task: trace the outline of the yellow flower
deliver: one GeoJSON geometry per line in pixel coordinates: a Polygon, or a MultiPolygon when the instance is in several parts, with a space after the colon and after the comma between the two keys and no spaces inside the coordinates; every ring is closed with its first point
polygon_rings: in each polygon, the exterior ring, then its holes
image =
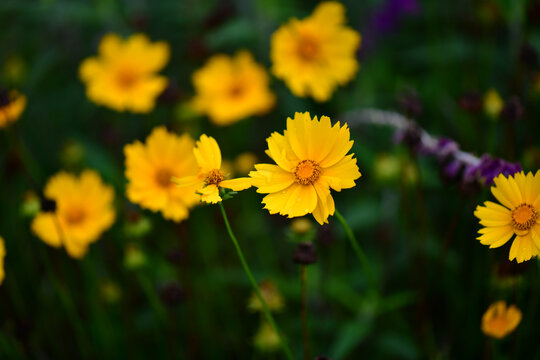
{"type": "Polygon", "coordinates": [[[130,201],[155,212],[160,211],[164,217],[177,222],[187,218],[189,214],[189,209],[198,203],[198,197],[195,193],[195,186],[182,189],[177,188],[171,181],[172,176],[181,177],[197,174],[197,165],[192,150],[195,143],[187,133],[181,136],[168,132],[165,127],[161,126],[154,129],[147,138],[145,145],[138,141],[124,147],[126,169],[125,174],[128,180],[127,191],[127,196],[130,201]]]}
{"type": "Polygon", "coordinates": [[[0,236],[0,286],[3,282],[5,277],[4,262],[4,258],[6,255],[5,245],[3,237],[0,236]]]}
{"type": "Polygon", "coordinates": [[[530,172],[526,175],[521,172],[507,178],[502,174],[494,179],[495,186],[491,186],[491,192],[502,205],[488,201],[482,206],[477,206],[474,215],[480,219],[480,224],[485,226],[478,231],[481,236],[477,237],[483,245],[488,245],[492,248],[496,248],[505,244],[516,235],[511,246],[509,256],[510,260],[516,259],[518,263],[528,260],[532,257],[538,255],[540,246],[540,226],[539,222],[540,206],[540,171],[534,175],[530,172]]]}
{"type": "Polygon", "coordinates": [[[262,320],[259,328],[253,340],[255,347],[264,352],[274,352],[280,348],[280,339],[278,334],[274,330],[270,324],[266,320],[262,320]]]}
{"type": "Polygon", "coordinates": [[[4,90],[0,89],[0,128],[3,128],[7,126],[11,123],[17,121],[26,107],[26,97],[14,90],[9,92],[4,90]]]}
{"type": "Polygon", "coordinates": [[[151,43],[144,34],[134,34],[125,41],[115,34],[107,34],[101,40],[98,51],[98,56],[85,59],[80,66],[79,71],[80,78],[86,85],[86,93],[88,98],[97,104],[105,106],[117,111],[131,111],[135,113],[149,113],[154,107],[156,98],[165,88],[168,82],[165,77],[156,75],[168,62],[170,50],[168,44],[164,42],[151,43]]]}
{"type": "Polygon", "coordinates": [[[353,154],[347,155],[353,144],[350,138],[350,133],[346,123],[341,127],[339,122],[333,126],[327,116],[322,116],[319,122],[316,117],[311,119],[309,113],[296,113],[294,119],[287,118],[287,128],[283,135],[275,132],[267,139],[268,147],[267,153],[278,165],[264,164],[255,165],[256,171],[249,172],[254,185],[258,188],[257,192],[269,194],[262,201],[271,214],[287,215],[289,218],[302,216],[311,213],[319,224],[328,223],[327,217],[334,214],[335,208],[333,199],[329,188],[338,191],[356,186],[354,181],[361,176],[353,154]]]}
{"type": "Polygon", "coordinates": [[[253,115],[265,114],[275,105],[275,97],[269,88],[269,77],[265,69],[254,61],[250,53],[246,51],[239,51],[234,58],[226,55],[216,55],[209,59],[205,66],[194,73],[192,79],[196,94],[193,103],[194,108],[201,113],[207,114],[212,122],[218,125],[229,125],[253,115]]]}
{"type": "Polygon", "coordinates": [[[225,180],[226,176],[222,169],[222,161],[220,149],[215,139],[203,134],[197,142],[193,150],[198,166],[198,174],[193,176],[178,177],[174,177],[172,181],[181,189],[188,187],[195,187],[196,193],[201,195],[201,200],[208,203],[217,203],[223,201],[219,193],[219,188],[226,188],[238,191],[246,189],[251,186],[251,179],[247,178],[241,178],[225,180]]]}
{"type": "Polygon", "coordinates": [[[482,318],[482,323],[481,327],[484,334],[495,338],[500,339],[504,337],[516,329],[520,322],[522,317],[521,311],[515,305],[506,306],[506,302],[502,301],[499,301],[492,304],[485,313],[482,318]]]}
{"type": "Polygon", "coordinates": [[[271,49],[272,71],[275,76],[285,81],[293,94],[300,97],[312,96],[316,101],[328,101],[337,86],[345,84],[353,78],[359,67],[355,54],[360,45],[361,37],[359,33],[352,29],[345,26],[345,9],[340,3],[331,1],[321,3],[308,18],[300,20],[294,18],[277,30],[273,35],[271,41],[271,49]]]}
{"type": "Polygon", "coordinates": [[[502,110],[504,106],[504,102],[498,93],[495,89],[490,89],[484,96],[483,103],[484,101],[484,111],[490,116],[494,118],[498,116],[502,110]]]}
{"type": "Polygon", "coordinates": [[[244,175],[249,173],[253,168],[257,161],[257,159],[256,155],[250,152],[245,152],[238,155],[235,160],[235,165],[236,171],[240,174],[244,175]]]}
{"type": "Polygon", "coordinates": [[[51,178],[46,185],[44,192],[45,197],[56,202],[56,212],[41,212],[36,215],[31,226],[32,230],[42,241],[51,246],[56,247],[64,246],[71,257],[82,258],[88,250],[88,245],[98,240],[103,232],[110,228],[115,218],[115,211],[113,207],[114,192],[112,187],[104,184],[96,171],[86,170],[78,177],[65,172],[61,172],[51,178]]]}
{"type": "MultiPolygon", "coordinates": [[[[284,306],[284,300],[282,295],[271,280],[267,280],[260,283],[260,290],[261,294],[267,305],[270,311],[281,311],[284,306]]],[[[252,311],[258,311],[262,312],[263,308],[261,303],[256,293],[254,291],[250,297],[248,303],[248,309],[252,311]]]]}

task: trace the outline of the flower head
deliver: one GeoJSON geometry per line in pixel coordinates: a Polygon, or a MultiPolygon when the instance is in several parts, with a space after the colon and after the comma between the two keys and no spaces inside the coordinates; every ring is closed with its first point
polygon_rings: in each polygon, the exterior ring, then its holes
{"type": "Polygon", "coordinates": [[[219,146],[214,138],[203,134],[197,142],[193,151],[198,167],[198,174],[196,175],[181,177],[173,177],[172,181],[177,185],[179,189],[184,189],[187,187],[195,188],[195,192],[201,195],[201,200],[207,203],[217,203],[222,201],[219,191],[220,188],[227,188],[236,191],[244,190],[251,187],[251,179],[247,178],[241,178],[226,180],[227,175],[222,169],[222,161],[221,152],[219,146]]]}
{"type": "Polygon", "coordinates": [[[327,116],[322,116],[319,122],[315,116],[312,120],[310,114],[306,113],[296,113],[294,119],[287,118],[287,128],[282,135],[275,132],[267,139],[268,147],[267,153],[278,165],[266,164],[257,164],[254,171],[249,174],[253,181],[253,185],[258,188],[257,192],[267,194],[262,201],[271,214],[278,213],[292,218],[302,216],[311,213],[319,224],[327,223],[328,216],[334,214],[334,202],[329,189],[340,190],[355,187],[355,180],[361,176],[353,154],[347,155],[353,145],[347,125],[340,126],[339,122],[332,126],[330,120],[327,116]]]}
{"type": "Polygon", "coordinates": [[[156,98],[166,87],[168,82],[165,77],[156,75],[168,62],[170,50],[168,44],[164,42],[151,43],[145,34],[136,34],[123,41],[117,34],[107,34],[102,39],[99,46],[98,56],[85,59],[80,66],[79,71],[80,78],[86,85],[86,93],[88,98],[97,104],[106,106],[117,111],[131,111],[135,113],[149,113],[154,107],[156,98]]]}
{"type": "Polygon", "coordinates": [[[26,106],[26,97],[15,90],[11,91],[0,89],[0,128],[3,128],[7,126],[11,123],[17,121],[24,110],[26,106]]]}
{"type": "Polygon", "coordinates": [[[268,112],[275,105],[275,97],[269,88],[269,77],[265,69],[254,61],[252,55],[246,51],[240,51],[233,57],[225,55],[215,55],[200,69],[194,73],[192,79],[196,94],[193,103],[195,109],[202,113],[207,114],[212,122],[218,125],[229,125],[250,116],[268,112]]]}
{"type": "Polygon", "coordinates": [[[4,257],[6,256],[6,252],[5,247],[4,240],[0,235],[0,286],[3,282],[5,277],[4,262],[4,257]]]}
{"type": "Polygon", "coordinates": [[[495,89],[491,89],[485,93],[483,100],[484,109],[485,113],[494,118],[498,117],[502,110],[504,106],[504,102],[497,91],[495,89]]]}
{"type": "Polygon", "coordinates": [[[178,188],[171,181],[171,177],[183,177],[197,174],[197,165],[192,151],[194,142],[190,136],[186,134],[181,136],[168,132],[165,127],[161,126],[154,129],[144,144],[138,141],[125,146],[124,151],[126,158],[125,162],[126,168],[125,174],[128,180],[127,191],[127,196],[130,201],[155,212],[160,211],[165,218],[178,222],[188,217],[190,208],[199,202],[194,187],[178,188]]]}
{"type": "Polygon", "coordinates": [[[103,183],[98,173],[87,169],[79,177],[65,172],[61,172],[51,178],[46,185],[44,192],[45,197],[56,202],[56,210],[48,212],[42,211],[34,217],[31,227],[33,232],[44,242],[51,246],[56,247],[64,246],[71,257],[82,258],[88,250],[88,245],[98,240],[103,232],[107,230],[113,224],[115,217],[115,211],[113,207],[114,191],[111,187],[103,183]]]}
{"type": "Polygon", "coordinates": [[[358,69],[358,64],[355,54],[360,44],[360,34],[354,30],[345,26],[345,9],[339,2],[330,1],[321,3],[310,16],[301,20],[294,18],[277,30],[273,35],[271,41],[271,49],[272,71],[275,76],[285,81],[293,94],[300,97],[310,96],[319,101],[328,101],[337,85],[343,85],[352,79],[358,69]]]}
{"type": "MultiPolygon", "coordinates": [[[[284,299],[281,293],[272,281],[266,280],[260,283],[260,291],[263,298],[266,303],[269,310],[277,312],[283,310],[284,306],[284,299]]],[[[262,312],[263,308],[262,304],[260,300],[255,292],[253,292],[250,297],[248,303],[248,309],[253,312],[257,311],[262,312]]]]}
{"type": "Polygon", "coordinates": [[[480,235],[477,239],[484,245],[488,245],[492,248],[500,247],[513,238],[512,244],[509,255],[510,260],[516,259],[519,263],[539,254],[540,250],[540,171],[535,174],[520,172],[512,176],[506,177],[502,174],[494,179],[495,186],[491,186],[491,191],[500,204],[488,201],[482,206],[477,206],[474,215],[480,219],[480,224],[485,226],[478,231],[480,235]]]}
{"type": "Polygon", "coordinates": [[[481,327],[484,334],[495,338],[500,339],[504,337],[516,329],[520,322],[522,317],[521,311],[515,305],[506,306],[506,302],[502,301],[494,302],[483,315],[481,327]]]}

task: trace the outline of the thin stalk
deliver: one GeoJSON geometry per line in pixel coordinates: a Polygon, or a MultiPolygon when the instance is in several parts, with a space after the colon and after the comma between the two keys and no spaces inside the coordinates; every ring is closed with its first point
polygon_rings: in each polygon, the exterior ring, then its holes
{"type": "Polygon", "coordinates": [[[307,294],[306,287],[306,265],[301,265],[300,269],[301,291],[301,310],[302,326],[303,338],[304,356],[304,360],[310,360],[311,358],[310,344],[308,327],[307,316],[307,305],[306,298],[307,294]]]}
{"type": "Polygon", "coordinates": [[[376,282],[374,274],[370,264],[365,254],[355,236],[348,224],[340,212],[335,208],[335,216],[343,227],[349,241],[363,269],[365,275],[370,285],[374,289],[376,289],[376,282]]]}
{"type": "Polygon", "coordinates": [[[294,360],[292,353],[284,339],[276,324],[272,315],[261,293],[258,285],[245,259],[242,251],[229,223],[223,204],[220,201],[220,209],[229,235],[232,240],[245,272],[250,281],[253,288],[262,305],[263,311],[269,323],[273,329],[278,335],[282,349],[286,356],[290,360],[294,360]]]}

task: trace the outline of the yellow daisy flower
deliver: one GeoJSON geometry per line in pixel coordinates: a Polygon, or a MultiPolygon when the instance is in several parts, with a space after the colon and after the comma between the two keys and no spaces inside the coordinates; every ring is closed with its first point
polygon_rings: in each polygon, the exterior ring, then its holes
{"type": "Polygon", "coordinates": [[[214,204],[223,201],[219,193],[219,188],[226,188],[238,191],[251,187],[251,179],[247,178],[241,178],[225,180],[226,176],[222,169],[222,161],[221,152],[219,146],[214,138],[203,134],[197,142],[193,152],[198,165],[198,174],[193,176],[175,177],[171,180],[181,189],[188,187],[195,187],[196,193],[201,195],[201,200],[205,202],[214,204]]]}
{"type": "Polygon", "coordinates": [[[3,128],[7,126],[11,123],[17,121],[26,107],[26,97],[18,92],[14,90],[9,92],[5,90],[0,89],[0,128],[3,128]]]}
{"type": "Polygon", "coordinates": [[[539,222],[540,206],[540,171],[535,174],[521,172],[509,177],[501,175],[494,179],[495,186],[491,186],[491,191],[500,204],[488,201],[482,206],[477,206],[474,215],[480,219],[480,224],[485,226],[478,231],[482,235],[477,238],[484,245],[488,245],[492,248],[496,248],[505,244],[515,236],[511,246],[509,256],[510,260],[516,259],[518,263],[528,260],[540,253],[540,226],[539,222]]]}
{"type": "Polygon", "coordinates": [[[107,34],[101,40],[98,51],[98,56],[85,59],[80,66],[79,71],[80,78],[86,85],[86,93],[88,98],[97,104],[105,106],[120,112],[128,110],[137,113],[149,113],[154,107],[156,98],[166,87],[168,83],[166,77],[155,75],[168,63],[170,52],[168,44],[164,42],[151,43],[145,34],[134,34],[125,41],[115,34],[107,34]]]}
{"type": "Polygon", "coordinates": [[[82,258],[88,250],[88,245],[98,240],[103,232],[110,228],[115,219],[115,211],[113,206],[114,192],[111,187],[103,183],[98,173],[91,170],[86,170],[78,177],[65,172],[61,172],[51,178],[46,185],[44,192],[45,197],[56,202],[56,212],[40,212],[34,218],[31,226],[32,230],[42,241],[51,246],[56,247],[64,246],[71,257],[76,258],[82,258]]]}
{"type": "Polygon", "coordinates": [[[181,177],[197,174],[198,168],[192,150],[195,143],[187,133],[181,136],[168,132],[165,127],[161,126],[154,129],[147,138],[145,144],[137,141],[124,147],[126,169],[125,174],[128,180],[127,189],[127,196],[130,201],[155,212],[160,211],[165,218],[178,222],[187,218],[189,214],[189,209],[197,203],[199,198],[195,193],[195,187],[179,189],[171,181],[172,176],[181,177]]]}
{"type": "Polygon", "coordinates": [[[201,113],[207,114],[212,122],[218,125],[229,125],[253,115],[265,114],[275,105],[275,97],[269,88],[269,77],[265,69],[254,61],[252,55],[246,51],[240,51],[233,57],[225,55],[215,55],[200,69],[194,73],[192,79],[196,94],[193,100],[194,109],[201,113]]]}
{"type": "Polygon", "coordinates": [[[506,302],[502,301],[499,301],[492,304],[485,313],[482,318],[481,330],[484,334],[494,338],[501,339],[516,329],[520,322],[522,317],[521,311],[515,305],[506,306],[506,302]]]}
{"type": "Polygon", "coordinates": [[[358,179],[361,175],[352,154],[347,155],[353,144],[349,130],[346,124],[341,127],[339,122],[333,126],[327,116],[322,116],[319,122],[315,116],[312,121],[309,113],[296,113],[294,119],[287,118],[287,128],[282,135],[275,132],[267,139],[268,147],[267,153],[278,165],[264,164],[255,165],[256,171],[252,171],[249,175],[253,180],[253,185],[258,188],[257,192],[269,194],[262,201],[271,214],[287,215],[289,218],[302,216],[311,213],[319,224],[327,223],[328,216],[334,214],[335,208],[333,199],[329,188],[338,191],[356,186],[354,180],[358,179]]]}
{"type": "Polygon", "coordinates": [[[271,39],[271,49],[272,71],[275,76],[283,80],[294,95],[301,97],[311,96],[318,101],[328,101],[337,85],[343,85],[351,80],[357,72],[359,66],[355,54],[360,45],[361,37],[358,32],[345,26],[345,8],[340,3],[331,1],[319,4],[311,16],[301,20],[293,18],[287,24],[280,27],[273,35],[271,39]]]}
{"type": "Polygon", "coordinates": [[[0,236],[0,286],[3,282],[5,277],[4,262],[4,258],[6,255],[5,245],[3,237],[0,236]]]}

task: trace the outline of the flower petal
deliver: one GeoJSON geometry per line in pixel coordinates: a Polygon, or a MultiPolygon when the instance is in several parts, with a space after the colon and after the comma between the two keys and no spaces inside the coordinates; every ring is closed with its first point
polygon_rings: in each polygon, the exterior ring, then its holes
{"type": "Polygon", "coordinates": [[[215,139],[204,134],[200,138],[196,143],[195,149],[193,150],[198,164],[201,168],[203,172],[207,172],[214,169],[221,169],[221,152],[219,147],[215,139]]]}
{"type": "Polygon", "coordinates": [[[202,188],[197,191],[197,192],[201,194],[201,200],[205,202],[214,204],[222,201],[222,199],[219,194],[219,189],[217,185],[213,184],[202,188]]]}
{"type": "Polygon", "coordinates": [[[538,255],[538,250],[529,233],[524,236],[516,236],[512,244],[509,255],[509,260],[515,259],[519,263],[526,261],[530,259],[534,256],[538,255]]]}
{"type": "Polygon", "coordinates": [[[286,189],[278,192],[272,193],[264,197],[262,201],[266,206],[265,207],[272,214],[278,213],[290,217],[302,216],[312,212],[315,208],[317,204],[317,195],[315,189],[310,185],[293,184],[286,189]]]}
{"type": "Polygon", "coordinates": [[[232,179],[228,180],[224,180],[219,183],[219,186],[225,188],[231,189],[235,191],[239,191],[247,189],[252,186],[252,182],[251,178],[243,177],[241,178],[232,179]]]}
{"type": "Polygon", "coordinates": [[[249,173],[249,175],[252,179],[253,186],[257,187],[257,193],[269,193],[278,192],[285,189],[294,183],[295,179],[293,174],[285,171],[280,166],[269,164],[256,164],[255,166],[256,170],[249,173]]]}

